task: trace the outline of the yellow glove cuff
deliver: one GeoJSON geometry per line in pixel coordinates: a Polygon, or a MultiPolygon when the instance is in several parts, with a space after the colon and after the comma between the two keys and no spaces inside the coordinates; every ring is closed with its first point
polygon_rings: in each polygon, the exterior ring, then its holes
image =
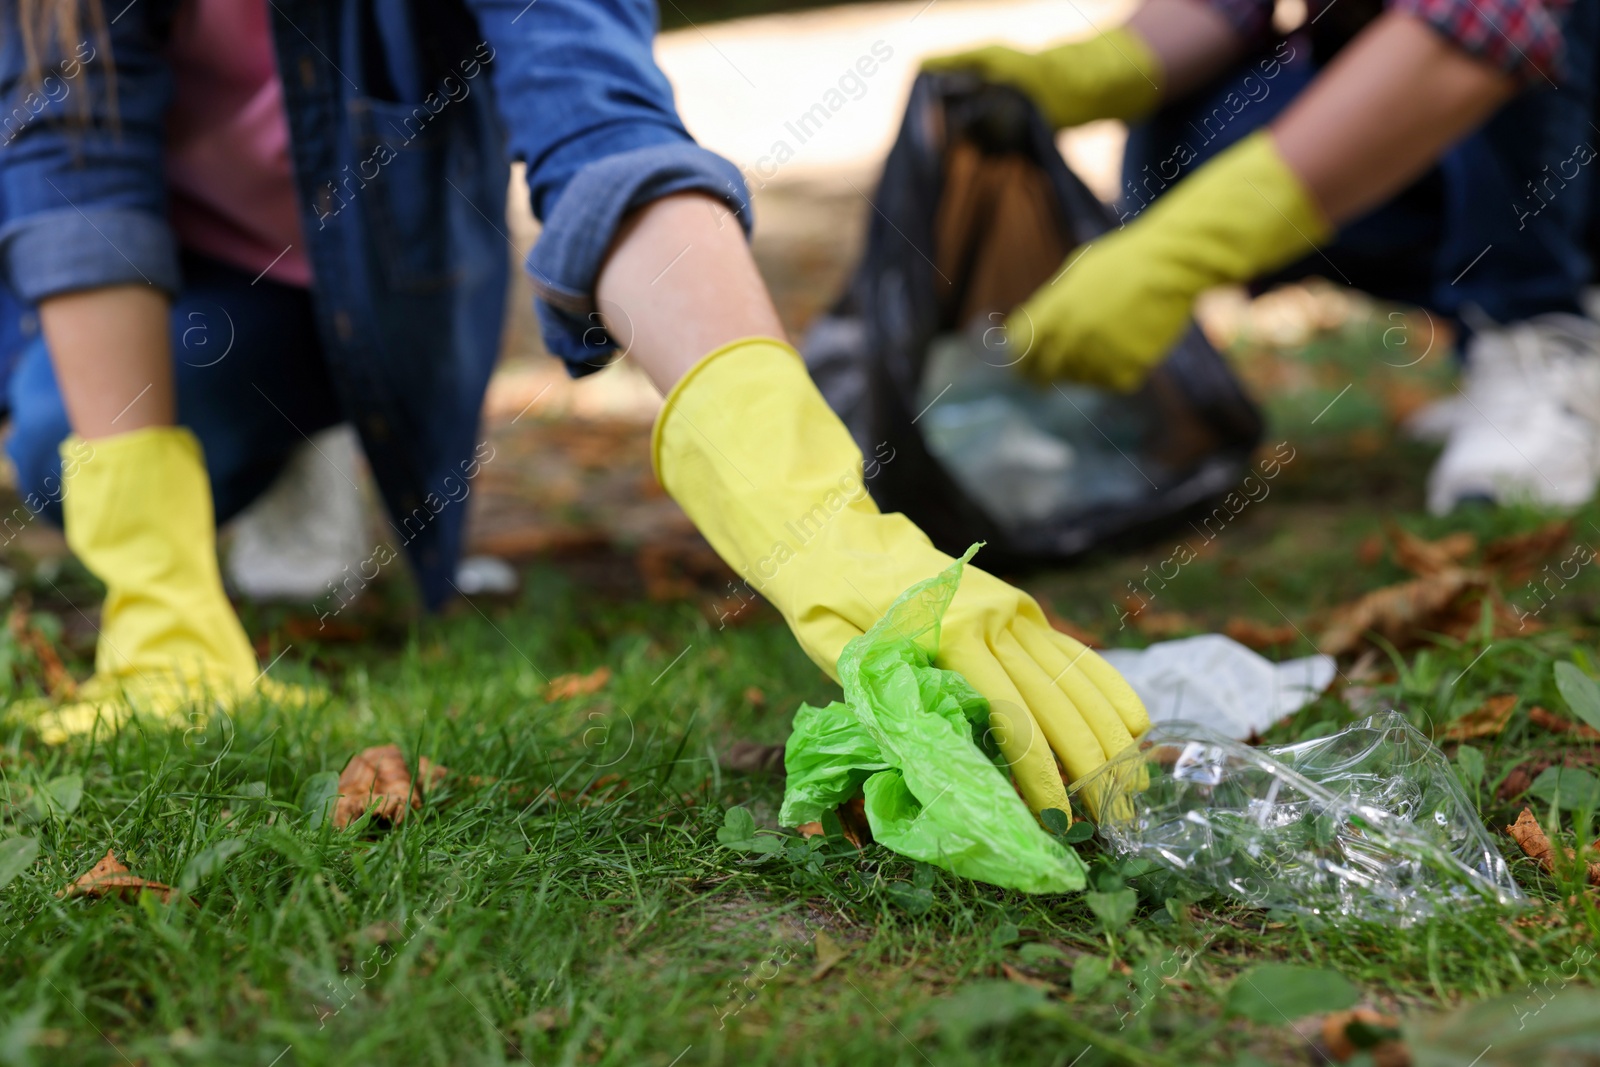
{"type": "Polygon", "coordinates": [[[1195,250],[1189,259],[1206,264],[1207,284],[1241,282],[1288,264],[1312,251],[1330,238],[1334,231],[1301,178],[1286,164],[1269,130],[1262,129],[1241,141],[1179,183],[1169,194],[1156,202],[1137,223],[1142,230],[1169,244],[1183,242],[1195,250]]]}
{"type": "Polygon", "coordinates": [[[662,465],[663,441],[669,418],[680,407],[680,399],[709,368],[721,358],[749,347],[772,348],[791,357],[804,368],[803,360],[793,346],[784,341],[775,338],[755,336],[731,341],[709,352],[693,365],[665,396],[662,409],[653,425],[651,439],[651,457],[653,471],[658,481],[667,488],[662,465]]]}

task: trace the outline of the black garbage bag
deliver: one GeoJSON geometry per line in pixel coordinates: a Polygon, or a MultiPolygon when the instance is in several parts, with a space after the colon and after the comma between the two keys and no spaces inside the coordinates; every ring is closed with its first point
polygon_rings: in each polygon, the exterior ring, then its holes
{"type": "Polygon", "coordinates": [[[802,347],[810,373],[863,450],[871,492],[882,509],[906,513],[944,551],[957,555],[975,541],[986,541],[985,566],[992,568],[1059,561],[1098,547],[1147,535],[1228,492],[1243,477],[1263,431],[1261,415],[1219,355],[1193,324],[1139,392],[1125,395],[1069,383],[1035,387],[1015,372],[1000,326],[1006,314],[1049,278],[1076,246],[1110,229],[1114,218],[1062,160],[1049,127],[1023,94],[964,75],[923,75],[918,79],[874,199],[864,256],[840,300],[809,329],[802,347]]]}

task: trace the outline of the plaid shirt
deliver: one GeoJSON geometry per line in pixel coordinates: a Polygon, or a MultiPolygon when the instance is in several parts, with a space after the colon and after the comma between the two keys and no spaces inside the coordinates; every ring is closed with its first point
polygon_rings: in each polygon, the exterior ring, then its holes
{"type": "MultiPolygon", "coordinates": [[[[1524,85],[1554,84],[1562,78],[1564,45],[1560,21],[1572,0],[1387,0],[1385,8],[1406,12],[1428,24],[1446,38],[1468,52],[1513,76],[1524,85]]],[[[1205,0],[1223,15],[1249,40],[1262,39],[1269,31],[1273,3],[1269,0],[1205,0]]],[[[1309,0],[1308,25],[1333,6],[1339,0],[1309,0]]]]}

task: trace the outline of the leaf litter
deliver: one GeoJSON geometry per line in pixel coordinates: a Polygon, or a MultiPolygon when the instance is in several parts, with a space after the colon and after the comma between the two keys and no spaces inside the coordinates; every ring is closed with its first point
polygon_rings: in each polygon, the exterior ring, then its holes
{"type": "Polygon", "coordinates": [[[421,808],[424,791],[437,785],[448,772],[447,768],[432,762],[426,757],[418,757],[416,781],[397,744],[369,747],[353,756],[340,775],[338,783],[338,801],[332,816],[335,828],[344,829],[371,810],[375,818],[390,825],[396,825],[404,819],[407,811],[421,808]]]}
{"type": "MultiPolygon", "coordinates": [[[[1514,824],[1506,828],[1507,834],[1513,838],[1525,855],[1536,862],[1548,873],[1554,874],[1558,855],[1547,834],[1534,815],[1531,808],[1524,807],[1514,824]]],[[[1600,886],[1600,861],[1586,861],[1586,875],[1588,883],[1593,886],[1600,886]]],[[[1574,864],[1578,862],[1576,851],[1570,848],[1562,848],[1566,864],[1574,864]]]]}
{"type": "Polygon", "coordinates": [[[85,896],[98,898],[118,896],[124,899],[135,899],[140,892],[149,891],[164,903],[170,900],[174,890],[167,884],[133,875],[128,867],[119,861],[109,848],[104,857],[92,868],[56,894],[58,898],[85,896]]]}
{"type": "Polygon", "coordinates": [[[1482,622],[1486,604],[1496,637],[1532,633],[1541,628],[1538,623],[1522,617],[1506,603],[1499,584],[1521,580],[1568,539],[1573,525],[1564,520],[1490,542],[1479,553],[1477,538],[1463,530],[1431,542],[1390,522],[1385,530],[1394,561],[1414,577],[1374,590],[1330,611],[1317,644],[1319,651],[1332,655],[1350,654],[1367,644],[1367,635],[1374,633],[1401,648],[1419,644],[1428,633],[1464,639],[1482,622]]]}

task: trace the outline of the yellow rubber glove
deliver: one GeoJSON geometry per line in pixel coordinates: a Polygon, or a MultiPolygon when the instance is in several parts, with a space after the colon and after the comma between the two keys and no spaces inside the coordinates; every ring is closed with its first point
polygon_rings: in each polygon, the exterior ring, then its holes
{"type": "MultiPolygon", "coordinates": [[[[796,351],[779,341],[754,337],[727,345],[705,356],[671,391],[653,432],[653,456],[659,480],[728,563],[779,609],[807,654],[832,677],[845,642],[867,630],[906,588],[951,564],[904,515],[880,513],[864,487],[862,454],[810,379],[796,351]]],[[[994,734],[1032,810],[1068,807],[1056,755],[1073,779],[1090,772],[1148,728],[1146,712],[1130,686],[1093,651],[1051,628],[1033,598],[969,564],[943,622],[937,665],[960,672],[990,703],[994,734]]]]}
{"type": "Polygon", "coordinates": [[[925,60],[921,69],[936,72],[973,70],[987,81],[1015,86],[1030,97],[1057,130],[1104,118],[1135,120],[1151,112],[1159,102],[1163,75],[1159,59],[1138,34],[1125,28],[1118,28],[1089,39],[1067,43],[1034,54],[996,45],[925,60]]]}
{"type": "Polygon", "coordinates": [[[195,707],[228,707],[264,687],[273,696],[303,698],[303,691],[275,684],[263,687],[252,647],[223,590],[216,554],[213,503],[198,441],[185,428],[151,427],[88,442],[70,436],[60,450],[73,460],[64,476],[62,502],[67,543],[81,562],[106,585],[93,677],[80,686],[74,702],[43,712],[38,726],[43,740],[54,745],[91,730],[98,719],[114,727],[136,711],[179,725],[195,707]]]}
{"type": "Polygon", "coordinates": [[[1022,352],[1017,369],[1039,381],[1067,378],[1130,392],[1139,386],[1187,327],[1195,298],[1207,287],[1244,281],[1287,264],[1316,249],[1332,232],[1302,181],[1285,165],[1268,131],[1261,131],[1240,142],[1183,180],[1129,224],[1070,254],[1063,269],[1006,320],[1008,342],[1022,352]]]}

